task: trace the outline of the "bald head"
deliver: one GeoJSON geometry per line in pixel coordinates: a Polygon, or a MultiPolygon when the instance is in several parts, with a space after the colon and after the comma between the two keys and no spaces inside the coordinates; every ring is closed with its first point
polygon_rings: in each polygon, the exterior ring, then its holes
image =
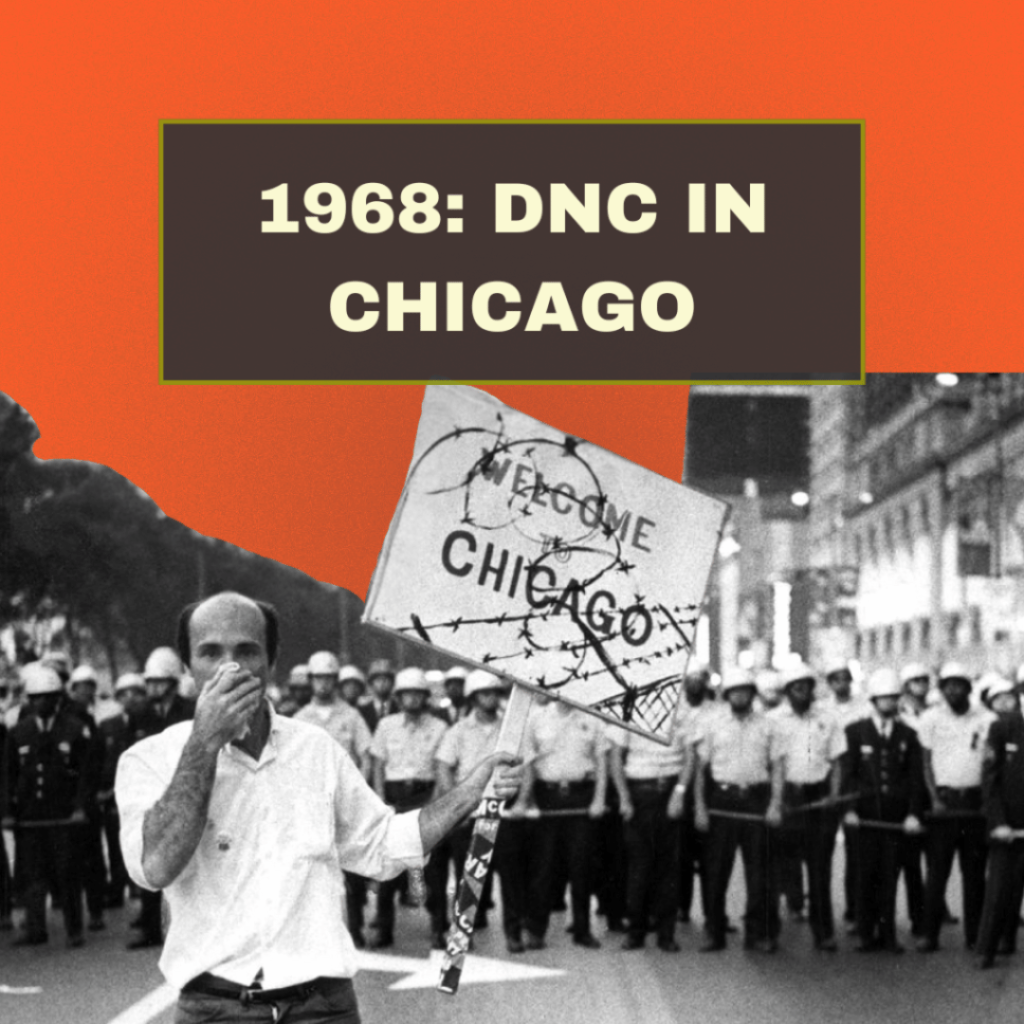
{"type": "Polygon", "coordinates": [[[252,599],[236,592],[223,592],[188,606],[180,614],[177,635],[178,652],[184,663],[195,669],[193,662],[198,652],[201,637],[205,637],[208,643],[213,632],[217,633],[219,640],[258,645],[269,668],[276,661],[279,638],[278,616],[275,608],[270,604],[252,599]]]}

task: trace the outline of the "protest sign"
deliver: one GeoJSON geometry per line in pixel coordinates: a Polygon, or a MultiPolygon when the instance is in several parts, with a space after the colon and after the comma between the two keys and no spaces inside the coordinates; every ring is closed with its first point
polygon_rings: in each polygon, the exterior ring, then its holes
{"type": "Polygon", "coordinates": [[[672,481],[505,406],[483,392],[464,386],[429,386],[426,392],[412,462],[366,601],[366,620],[588,709],[649,735],[665,738],[678,698],[680,682],[693,642],[706,584],[728,507],[721,501],[672,481]]]}

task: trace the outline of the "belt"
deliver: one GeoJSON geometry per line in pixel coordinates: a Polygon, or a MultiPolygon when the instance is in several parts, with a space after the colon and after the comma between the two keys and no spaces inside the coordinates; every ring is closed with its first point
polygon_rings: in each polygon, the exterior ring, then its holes
{"type": "Polygon", "coordinates": [[[561,781],[552,782],[538,779],[534,785],[539,789],[551,792],[558,792],[564,794],[576,792],[581,792],[586,789],[594,787],[595,783],[593,780],[561,781]]]}
{"type": "Polygon", "coordinates": [[[656,791],[660,792],[674,787],[679,780],[679,774],[675,774],[652,778],[632,779],[627,779],[628,788],[642,791],[656,791]]]}
{"type": "Polygon", "coordinates": [[[829,778],[827,777],[816,782],[801,783],[791,782],[786,782],[784,787],[788,790],[797,791],[803,793],[816,793],[829,786],[829,778]]]}
{"type": "Polygon", "coordinates": [[[244,986],[208,973],[204,973],[189,981],[181,991],[216,997],[236,999],[244,1005],[296,1001],[304,1000],[317,991],[322,982],[330,980],[344,980],[318,978],[311,981],[276,989],[266,989],[244,986]]]}
{"type": "Polygon", "coordinates": [[[770,784],[767,782],[761,782],[742,785],[729,783],[725,783],[712,780],[712,785],[721,792],[733,793],[741,795],[757,791],[762,791],[768,788],[770,784]]]}
{"type": "Polygon", "coordinates": [[[434,784],[434,780],[412,779],[402,779],[400,780],[385,780],[385,787],[393,787],[405,791],[415,793],[425,792],[433,788],[434,784]]]}

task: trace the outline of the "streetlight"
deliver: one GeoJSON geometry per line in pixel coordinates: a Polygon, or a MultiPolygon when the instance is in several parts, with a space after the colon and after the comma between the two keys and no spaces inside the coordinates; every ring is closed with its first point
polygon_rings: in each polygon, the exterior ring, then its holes
{"type": "Polygon", "coordinates": [[[791,495],[790,500],[793,505],[799,508],[806,507],[810,501],[810,497],[808,493],[804,491],[796,491],[791,495]]]}
{"type": "Polygon", "coordinates": [[[937,373],[935,376],[936,383],[945,388],[955,387],[959,382],[959,375],[955,373],[937,373]]]}
{"type": "Polygon", "coordinates": [[[736,554],[741,550],[741,546],[734,536],[730,535],[723,538],[720,543],[718,551],[721,558],[728,558],[736,554]]]}

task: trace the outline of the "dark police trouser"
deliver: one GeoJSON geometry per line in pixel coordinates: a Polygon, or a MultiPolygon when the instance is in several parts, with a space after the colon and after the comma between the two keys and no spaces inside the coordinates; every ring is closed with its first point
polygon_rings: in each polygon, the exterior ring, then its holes
{"type": "Polygon", "coordinates": [[[938,794],[948,811],[968,813],[978,812],[976,817],[933,817],[929,820],[926,841],[927,863],[928,867],[925,896],[925,937],[937,943],[944,915],[946,889],[954,858],[958,854],[962,879],[964,934],[967,945],[972,947],[977,938],[985,889],[985,868],[987,853],[985,820],[980,815],[982,799],[981,788],[957,789],[938,787],[938,794]]]}
{"type": "MultiPolygon", "coordinates": [[[[571,895],[573,935],[578,938],[590,934],[589,904],[590,900],[590,858],[593,821],[585,813],[577,816],[543,818],[537,823],[536,834],[537,864],[528,888],[528,929],[542,938],[548,927],[551,907],[558,895],[554,888],[564,876],[560,866],[564,859],[567,864],[571,895]]],[[[550,783],[538,780],[534,784],[535,803],[540,811],[587,810],[593,801],[595,786],[593,781],[550,783]]]]}
{"type": "Polygon", "coordinates": [[[605,915],[608,927],[616,930],[621,929],[626,913],[626,893],[628,873],[623,821],[620,814],[618,791],[610,786],[607,793],[606,812],[595,824],[594,835],[595,839],[591,870],[595,883],[601,912],[605,915]]]}
{"type": "Polygon", "coordinates": [[[115,801],[112,798],[101,805],[100,814],[109,857],[109,884],[107,890],[108,903],[119,905],[123,902],[126,889],[129,885],[130,881],[123,859],[119,838],[120,820],[115,801]]]}
{"type": "Polygon", "coordinates": [[[695,874],[699,879],[700,887],[701,908],[705,921],[708,917],[710,904],[705,867],[706,858],[705,849],[705,834],[696,829],[694,821],[695,815],[695,798],[692,786],[685,793],[683,815],[680,821],[680,855],[679,908],[688,919],[693,899],[695,874]]]}
{"type": "Polygon", "coordinates": [[[24,872],[25,931],[27,935],[40,938],[47,934],[46,902],[48,891],[58,894],[68,937],[76,937],[82,935],[83,925],[82,894],[80,868],[74,832],[83,826],[62,826],[26,827],[17,831],[17,858],[24,872]]]}
{"type": "Polygon", "coordinates": [[[87,823],[76,830],[75,838],[77,851],[76,856],[80,858],[82,882],[89,916],[95,920],[102,919],[106,902],[108,881],[107,876],[107,867],[103,850],[103,824],[100,808],[94,804],[87,812],[87,823]]]}
{"type": "MultiPolygon", "coordinates": [[[[803,863],[807,865],[809,917],[813,937],[816,944],[834,938],[834,924],[831,892],[833,856],[837,831],[837,812],[833,809],[820,808],[786,815],[779,835],[780,843],[795,857],[798,873],[803,863]]],[[[784,806],[789,809],[820,801],[828,796],[830,787],[827,779],[821,782],[810,784],[786,783],[784,793],[784,806]]]]}
{"type": "Polygon", "coordinates": [[[1016,948],[1016,938],[1022,901],[1024,897],[1024,841],[1018,839],[1011,842],[992,841],[989,846],[988,863],[988,873],[983,908],[976,945],[976,953],[989,958],[999,952],[1014,952],[1016,948]]]}
{"type": "MultiPolygon", "coordinates": [[[[737,847],[741,852],[747,889],[745,924],[745,940],[748,944],[765,939],[776,939],[780,931],[776,872],[771,866],[772,846],[776,841],[765,824],[711,815],[708,835],[706,864],[710,903],[708,930],[711,941],[724,945],[726,939],[726,898],[737,847]]],[[[721,784],[711,781],[708,787],[708,809],[760,815],[766,814],[770,796],[769,783],[744,786],[721,784]]]]}
{"type": "MultiPolygon", "coordinates": [[[[435,932],[444,932],[448,925],[446,913],[446,880],[440,876],[446,864],[443,858],[430,855],[424,869],[424,879],[426,886],[426,907],[431,919],[431,929],[435,932]]],[[[385,802],[394,807],[399,814],[423,807],[429,800],[433,792],[434,782],[427,780],[402,780],[384,782],[385,802]]],[[[380,934],[386,937],[393,937],[395,915],[394,898],[400,884],[397,878],[380,883],[378,899],[377,924],[380,934]]]]}
{"type": "Polygon", "coordinates": [[[907,835],[901,851],[900,870],[905,885],[908,914],[914,935],[924,935],[925,907],[924,872],[921,865],[924,858],[925,840],[924,835],[907,835]]]}
{"type": "MultiPolygon", "coordinates": [[[[857,874],[856,915],[861,944],[866,947],[885,946],[891,948],[896,947],[895,916],[896,896],[900,865],[903,858],[908,836],[901,831],[861,826],[855,832],[857,874]]],[[[892,820],[894,824],[901,824],[905,816],[892,820]]]]}
{"type": "MultiPolygon", "coordinates": [[[[492,857],[492,870],[488,872],[482,891],[474,923],[475,928],[482,925],[490,897],[494,872],[499,873],[501,885],[503,928],[506,935],[519,937],[525,924],[527,884],[534,823],[510,819],[501,821],[492,857]]],[[[457,879],[460,883],[472,836],[475,819],[469,819],[451,832],[449,839],[452,860],[455,866],[457,879]]]]}
{"type": "Polygon", "coordinates": [[[10,918],[12,910],[13,898],[13,884],[3,835],[0,831],[0,919],[10,918]]]}
{"type": "Polygon", "coordinates": [[[627,860],[626,910],[630,935],[642,938],[652,922],[659,940],[673,940],[678,903],[679,851],[680,830],[678,822],[667,817],[667,805],[678,778],[677,774],[653,779],[626,780],[634,812],[632,817],[625,825],[625,840],[627,860]]]}

